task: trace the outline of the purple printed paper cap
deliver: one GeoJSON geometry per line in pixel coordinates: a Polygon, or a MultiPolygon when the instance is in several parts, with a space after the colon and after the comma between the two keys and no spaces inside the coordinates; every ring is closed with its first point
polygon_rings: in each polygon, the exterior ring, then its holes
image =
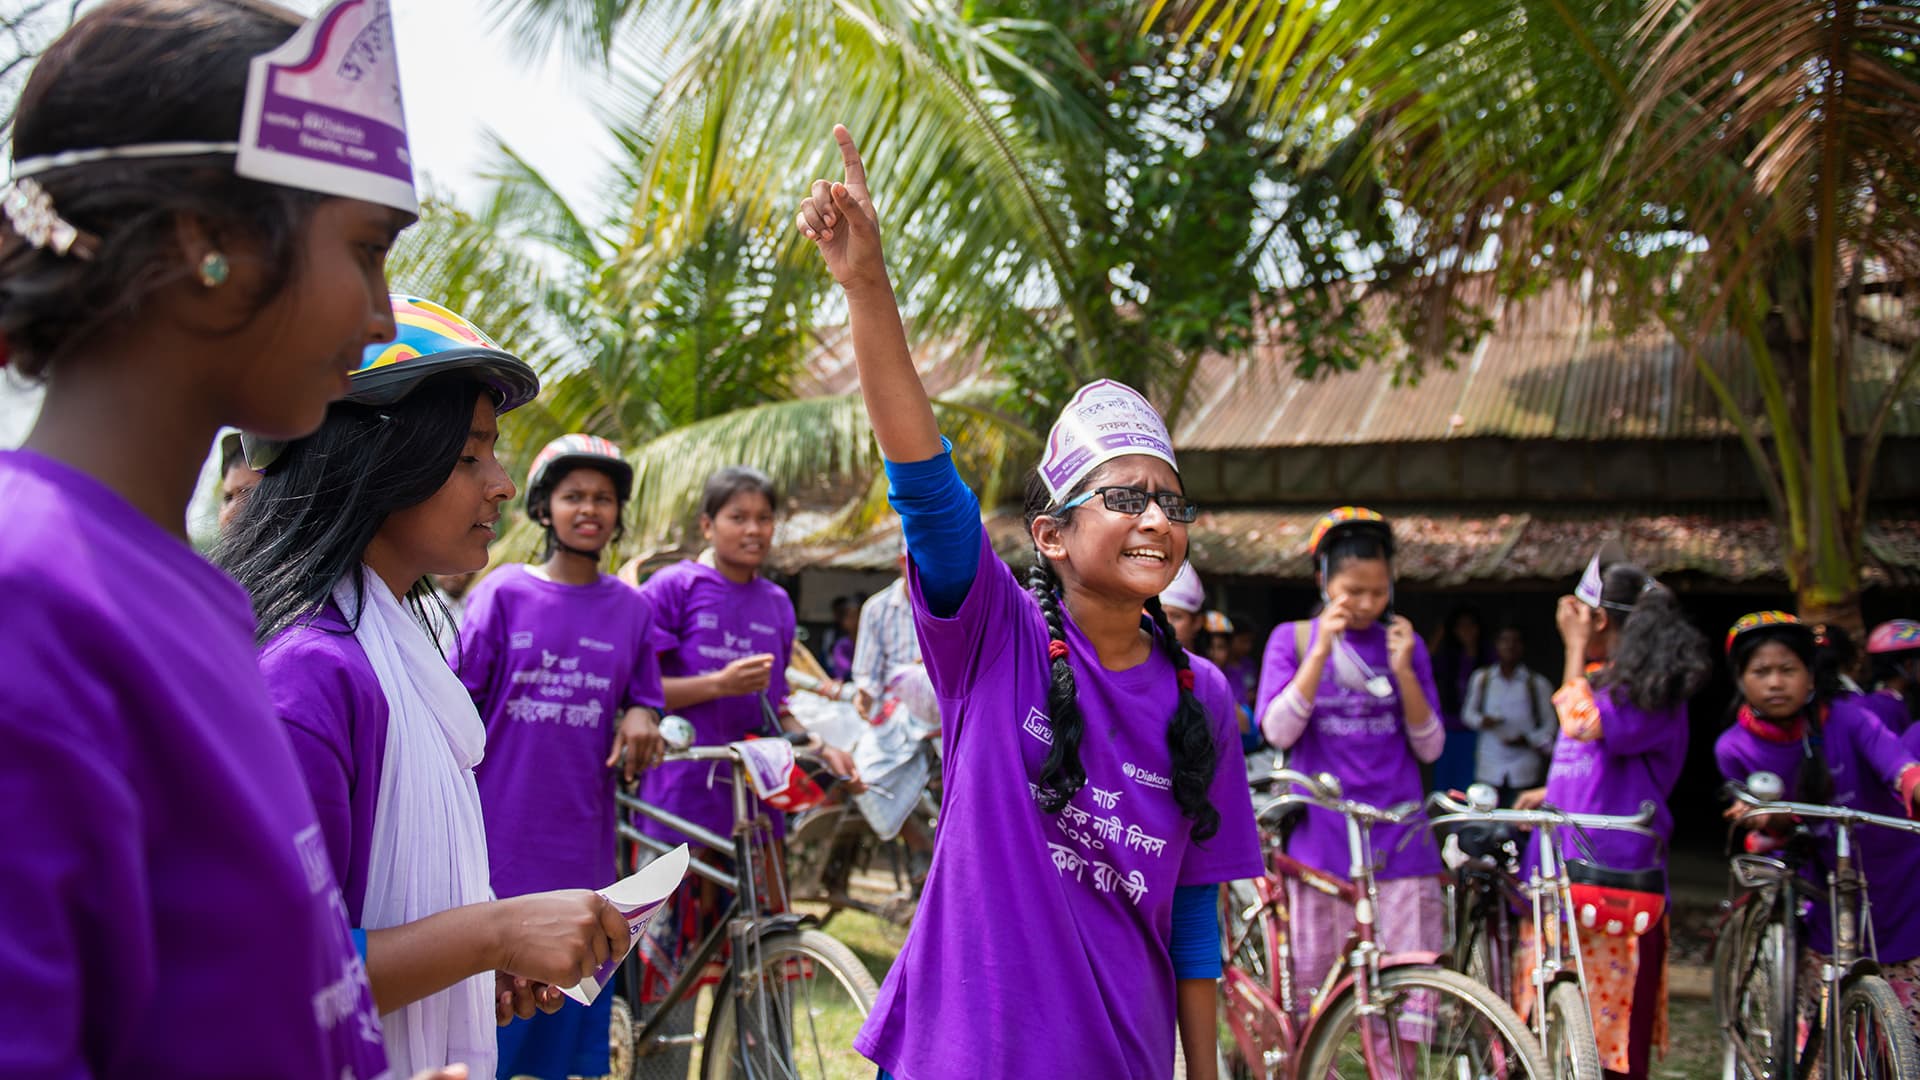
{"type": "Polygon", "coordinates": [[[1204,609],[1205,595],[1202,583],[1190,562],[1183,562],[1173,581],[1160,595],[1163,608],[1173,608],[1196,614],[1204,609]]]}
{"type": "Polygon", "coordinates": [[[419,215],[403,109],[392,20],[387,0],[333,0],[280,47],[251,61],[235,168],[243,177],[333,196],[361,199],[419,215]]]}
{"type": "Polygon", "coordinates": [[[1097,466],[1113,458],[1133,454],[1145,454],[1160,458],[1178,470],[1166,424],[1148,401],[1135,390],[1119,382],[1102,379],[1082,387],[1068,403],[1050,431],[1039,473],[1056,503],[1097,466]]]}

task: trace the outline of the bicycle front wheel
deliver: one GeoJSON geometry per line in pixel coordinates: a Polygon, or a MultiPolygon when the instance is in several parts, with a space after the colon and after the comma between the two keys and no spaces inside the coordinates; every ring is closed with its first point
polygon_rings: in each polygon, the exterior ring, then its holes
{"type": "Polygon", "coordinates": [[[1839,1072],[1841,1080],[1890,1080],[1920,1076],[1920,1048],[1916,1048],[1912,1027],[1894,989],[1880,976],[1865,976],[1850,984],[1843,994],[1840,1020],[1842,1037],[1839,1047],[1839,1072]]]}
{"type": "Polygon", "coordinates": [[[873,1006],[878,990],[869,972],[845,945],[820,930],[803,929],[769,935],[760,941],[758,971],[736,971],[718,988],[702,1055],[702,1080],[834,1080],[871,1074],[873,1067],[853,1049],[853,1040],[873,1006]]]}
{"type": "Polygon", "coordinates": [[[1388,1080],[1541,1080],[1551,1076],[1535,1039],[1512,1009],[1485,987],[1460,974],[1437,967],[1401,967],[1381,972],[1372,1015],[1362,1017],[1355,988],[1349,986],[1330,1004],[1305,1053],[1304,1077],[1388,1080]],[[1369,1070],[1369,1051],[1376,1067],[1369,1070]]]}
{"type": "Polygon", "coordinates": [[[1561,981],[1550,987],[1547,997],[1547,1044],[1544,1048],[1554,1080],[1603,1080],[1603,1073],[1588,1002],[1575,982],[1561,981]]]}
{"type": "Polygon", "coordinates": [[[1771,1080],[1792,1075],[1797,1043],[1795,972],[1798,951],[1793,921],[1788,906],[1791,894],[1772,891],[1754,894],[1728,921],[1715,943],[1712,965],[1713,1000],[1725,1047],[1723,1080],[1771,1080]]]}

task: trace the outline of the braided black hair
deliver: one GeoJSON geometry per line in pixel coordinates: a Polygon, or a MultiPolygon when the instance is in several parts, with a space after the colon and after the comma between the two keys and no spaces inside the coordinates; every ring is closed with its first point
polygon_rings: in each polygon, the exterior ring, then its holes
{"type": "MultiPolygon", "coordinates": [[[[1184,817],[1191,821],[1190,837],[1203,842],[1217,833],[1221,816],[1208,797],[1220,756],[1205,709],[1188,683],[1191,675],[1181,678],[1177,704],[1167,728],[1167,741],[1172,760],[1171,792],[1184,817]]],[[[1088,781],[1079,750],[1085,731],[1085,719],[1077,701],[1076,681],[1064,648],[1051,650],[1048,707],[1051,742],[1042,770],[1037,800],[1045,812],[1058,813],[1088,781]]],[[[1046,623],[1050,642],[1065,642],[1064,616],[1059,595],[1060,583],[1049,561],[1036,551],[1034,564],[1027,570],[1026,587],[1035,600],[1046,623]]],[[[1155,638],[1178,673],[1190,672],[1189,659],[1168,621],[1158,596],[1148,599],[1146,609],[1154,624],[1155,638]]],[[[1035,472],[1028,480],[1025,517],[1029,525],[1053,505],[1052,497],[1035,472]]],[[[1064,525],[1072,511],[1050,514],[1064,525]]],[[[1094,480],[1091,475],[1078,486],[1082,489],[1094,480]]]]}
{"type": "Polygon", "coordinates": [[[1180,645],[1158,596],[1148,599],[1146,609],[1155,624],[1157,641],[1181,677],[1177,705],[1167,727],[1167,740],[1172,759],[1172,793],[1183,815],[1192,822],[1190,837],[1199,843],[1211,838],[1219,829],[1220,815],[1208,798],[1220,755],[1204,708],[1190,685],[1191,679],[1188,652],[1180,645]]]}
{"type": "MultiPolygon", "coordinates": [[[[1051,743],[1042,770],[1039,797],[1040,806],[1049,813],[1059,812],[1088,781],[1079,751],[1085,728],[1084,717],[1078,705],[1075,677],[1064,651],[1052,650],[1048,708],[1051,743]]],[[[1060,609],[1057,578],[1046,558],[1036,555],[1036,563],[1028,570],[1027,589],[1034,597],[1046,622],[1050,642],[1065,642],[1064,618],[1060,609]]]]}

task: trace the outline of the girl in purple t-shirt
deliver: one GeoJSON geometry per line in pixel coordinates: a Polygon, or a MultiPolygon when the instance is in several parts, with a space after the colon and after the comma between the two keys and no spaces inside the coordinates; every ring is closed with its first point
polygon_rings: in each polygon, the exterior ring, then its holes
{"type": "MultiPolygon", "coordinates": [[[[622,512],[633,491],[633,469],[607,439],[572,433],[550,442],[535,458],[527,482],[526,512],[544,531],[544,552],[539,565],[504,565],[468,593],[456,667],[486,727],[487,755],[475,771],[485,821],[493,890],[500,898],[562,888],[598,888],[615,880],[615,767],[630,781],[664,752],[655,714],[663,703],[650,607],[635,589],[599,568],[601,554],[623,534],[622,512]]],[[[568,1000],[557,1013],[516,1020],[499,1031],[499,1075],[561,1079],[573,1075],[599,1076],[609,1071],[609,1029],[613,994],[602,994],[588,1007],[568,1000]]]]}
{"type": "Polygon", "coordinates": [[[1234,696],[1216,667],[1181,650],[1159,600],[1184,560],[1194,505],[1184,498],[1165,426],[1143,397],[1106,380],[1081,388],[1053,428],[1040,469],[1028,487],[1027,518],[1036,556],[1023,584],[989,547],[975,497],[959,479],[908,351],[859,157],[844,127],[835,129],[846,167],[846,184],[816,183],[798,218],[847,296],[862,392],[907,536],[915,624],[942,718],[944,796],[934,861],[913,927],[854,1046],[899,1080],[992,1077],[1164,1078],[1172,1071],[1176,1025],[1191,1077],[1215,1076],[1218,882],[1260,873],[1258,843],[1235,729],[1234,696]]]}
{"type": "MultiPolygon", "coordinates": [[[[1727,650],[1738,693],[1735,721],[1715,742],[1715,760],[1724,778],[1743,784],[1753,772],[1770,771],[1784,780],[1787,800],[1827,804],[1891,816],[1914,816],[1916,793],[1920,793],[1920,761],[1853,696],[1848,698],[1834,672],[1818,663],[1819,633],[1788,613],[1774,611],[1745,615],[1728,633],[1727,650]]],[[[1872,909],[1881,973],[1894,983],[1902,1002],[1912,1002],[1920,988],[1920,906],[1905,901],[1920,888],[1920,841],[1908,834],[1864,827],[1855,831],[1855,855],[1880,900],[1872,909]]],[[[1815,903],[1809,915],[1805,967],[1831,951],[1832,926],[1824,901],[1815,903]]],[[[1800,989],[1809,1004],[1821,988],[1818,979],[1803,979],[1800,989]]],[[[1750,840],[1750,847],[1764,846],[1768,821],[1756,819],[1761,832],[1750,840]]],[[[1747,815],[1737,803],[1728,813],[1737,820],[1747,815]]],[[[1820,883],[1825,875],[1812,868],[1808,875],[1820,883]]]]}
{"type": "MultiPolygon", "coordinates": [[[[1515,804],[1524,809],[1547,804],[1566,811],[1621,816],[1635,815],[1645,801],[1655,804],[1655,840],[1620,831],[1592,831],[1591,852],[1602,865],[1623,870],[1663,867],[1673,822],[1667,801],[1683,767],[1687,748],[1687,702],[1704,684],[1712,669],[1704,637],[1688,621],[1674,594],[1609,544],[1593,557],[1574,594],[1560,598],[1555,617],[1565,647],[1562,684],[1553,699],[1560,725],[1545,787],[1520,793],[1515,804]]],[[[1595,1032],[1606,1070],[1636,1078],[1647,1076],[1653,1044],[1665,1045],[1667,919],[1626,940],[1591,934],[1581,939],[1595,1032]],[[1628,1002],[1625,1010],[1602,1002],[1628,1002]]],[[[1530,867],[1538,856],[1536,837],[1526,859],[1530,867]]]]}
{"type": "MultiPolygon", "coordinates": [[[[1288,752],[1288,766],[1308,774],[1333,773],[1354,800],[1384,807],[1421,800],[1420,764],[1436,760],[1446,735],[1435,705],[1438,698],[1425,646],[1406,617],[1392,614],[1394,537],[1384,517],[1363,507],[1343,507],[1321,517],[1309,541],[1325,608],[1313,622],[1283,625],[1270,637],[1257,701],[1263,734],[1276,749],[1288,752]]],[[[1374,825],[1370,837],[1379,884],[1381,944],[1390,952],[1436,952],[1444,946],[1445,925],[1438,850],[1424,820],[1396,826],[1374,825]]],[[[1293,1007],[1304,1011],[1336,957],[1354,914],[1346,902],[1290,881],[1289,894],[1295,915],[1294,968],[1300,995],[1293,1007]]],[[[1344,817],[1312,806],[1289,838],[1288,853],[1310,866],[1343,878],[1352,869],[1344,817]]],[[[1401,1036],[1417,1040],[1424,1033],[1408,1025],[1401,1036]]]]}
{"type": "MultiPolygon", "coordinates": [[[[0,846],[0,1075],[24,1077],[281,1077],[317,1080],[388,1075],[371,994],[317,836],[316,816],[253,659],[246,595],[188,545],[187,511],[205,455],[223,423],[289,436],[312,432],[345,385],[342,360],[394,332],[382,275],[386,250],[413,212],[345,195],[295,167],[273,183],[238,175],[234,153],[251,65],[298,34],[299,22],[263,5],[119,0],[93,5],[40,56],[19,95],[10,131],[11,180],[0,191],[0,363],[7,377],[45,384],[45,399],[22,449],[0,452],[0,500],[11,517],[0,537],[0,795],[8,834],[0,846]]],[[[360,15],[331,5],[320,16],[360,29],[360,15]]]]}
{"type": "Polygon", "coordinates": [[[465,1062],[478,1077],[493,1074],[497,1021],[561,1003],[556,986],[571,985],[628,942],[624,919],[604,898],[583,888],[491,901],[486,837],[472,769],[484,753],[485,735],[470,698],[439,651],[429,575],[467,572],[484,566],[500,507],[515,489],[493,454],[499,413],[530,401],[539,387],[533,371],[456,314],[429,301],[396,295],[392,300],[399,340],[367,348],[345,399],[333,405],[318,432],[290,443],[253,443],[248,455],[264,472],[216,554],[251,594],[262,647],[259,664],[320,814],[316,852],[344,887],[345,914],[367,934],[366,963],[390,1061],[402,1072],[465,1062]]]}

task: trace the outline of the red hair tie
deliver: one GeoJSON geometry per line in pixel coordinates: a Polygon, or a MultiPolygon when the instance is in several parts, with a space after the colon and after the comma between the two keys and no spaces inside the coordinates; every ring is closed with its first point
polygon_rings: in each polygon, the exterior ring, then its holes
{"type": "Polygon", "coordinates": [[[1068,645],[1065,641],[1057,639],[1051,639],[1048,645],[1048,655],[1051,660],[1066,660],[1069,655],[1068,645]]]}
{"type": "Polygon", "coordinates": [[[1195,683],[1194,675],[1191,669],[1185,669],[1177,671],[1177,681],[1181,690],[1189,692],[1193,691],[1195,683]]]}

